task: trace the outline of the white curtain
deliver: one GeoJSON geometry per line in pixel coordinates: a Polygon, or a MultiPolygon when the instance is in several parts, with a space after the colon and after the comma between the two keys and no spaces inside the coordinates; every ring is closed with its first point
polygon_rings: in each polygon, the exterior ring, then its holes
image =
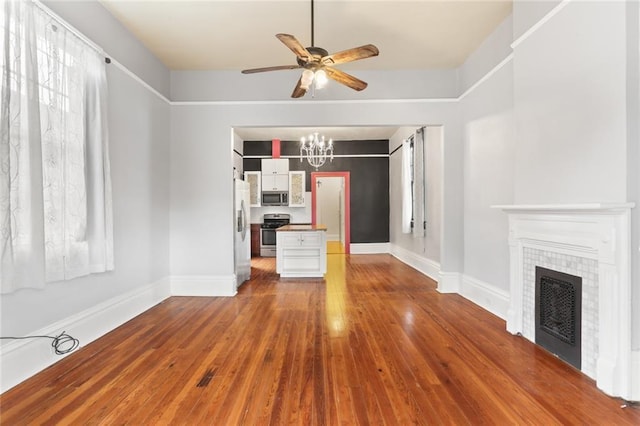
{"type": "Polygon", "coordinates": [[[0,63],[2,67],[2,106],[0,123],[0,292],[5,293],[28,287],[43,287],[45,282],[60,280],[113,269],[113,244],[111,190],[106,127],[106,77],[103,57],[30,1],[3,1],[1,42],[3,53],[0,63]]]}
{"type": "Polygon", "coordinates": [[[419,128],[414,135],[403,141],[402,150],[402,232],[406,234],[412,234],[414,238],[425,237],[426,208],[425,159],[425,147],[424,128],[419,128]]]}
{"type": "Polygon", "coordinates": [[[425,153],[425,148],[424,127],[416,130],[414,137],[414,147],[413,151],[414,155],[413,163],[414,165],[413,170],[414,174],[413,179],[413,209],[414,225],[412,231],[414,238],[424,237],[425,233],[424,224],[426,220],[425,211],[425,153]]]}
{"type": "Polygon", "coordinates": [[[405,139],[402,144],[402,153],[401,186],[402,194],[402,233],[408,234],[411,233],[412,227],[412,205],[413,201],[412,196],[412,139],[405,139]]]}
{"type": "Polygon", "coordinates": [[[3,293],[27,286],[39,287],[44,285],[44,245],[42,239],[44,231],[42,160],[40,122],[38,96],[39,89],[36,56],[36,35],[33,10],[20,2],[6,1],[2,5],[2,54],[0,61],[2,73],[0,132],[0,288],[3,293]]]}

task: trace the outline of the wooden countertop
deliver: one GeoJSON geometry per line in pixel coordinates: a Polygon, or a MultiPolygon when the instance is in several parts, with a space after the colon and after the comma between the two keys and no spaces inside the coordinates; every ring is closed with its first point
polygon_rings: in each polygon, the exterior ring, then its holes
{"type": "Polygon", "coordinates": [[[276,231],[326,231],[327,227],[324,225],[293,225],[289,224],[291,225],[286,225],[276,229],[276,231]]]}

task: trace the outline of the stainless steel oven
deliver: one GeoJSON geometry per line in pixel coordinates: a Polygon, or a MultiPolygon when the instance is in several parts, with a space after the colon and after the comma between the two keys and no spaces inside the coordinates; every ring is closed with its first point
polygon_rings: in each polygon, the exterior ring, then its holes
{"type": "Polygon", "coordinates": [[[265,214],[263,217],[263,221],[260,232],[260,255],[264,257],[276,257],[276,229],[282,226],[289,224],[290,220],[290,214],[265,214]]]}

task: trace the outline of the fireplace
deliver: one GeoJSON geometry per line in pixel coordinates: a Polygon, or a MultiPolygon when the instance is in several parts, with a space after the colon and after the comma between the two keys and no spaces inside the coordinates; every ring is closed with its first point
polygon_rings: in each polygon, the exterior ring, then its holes
{"type": "Polygon", "coordinates": [[[507,331],[546,347],[546,343],[540,342],[539,336],[546,334],[571,346],[575,352],[570,356],[553,347],[549,350],[576,366],[586,375],[594,379],[599,388],[610,395],[632,400],[640,400],[640,351],[631,350],[632,319],[631,304],[631,236],[630,213],[634,203],[593,203],[566,205],[517,205],[493,206],[504,210],[509,216],[510,277],[509,306],[507,313],[507,331]],[[558,313],[557,309],[565,306],[554,306],[545,314],[547,331],[536,331],[536,324],[541,313],[536,307],[541,295],[536,290],[536,274],[537,267],[552,270],[563,275],[546,274],[545,285],[549,286],[550,295],[543,295],[552,299],[558,296],[564,300],[560,305],[575,305],[575,314],[558,313]],[[578,277],[581,281],[579,290],[566,275],[578,277]],[[567,360],[575,356],[575,361],[567,360]]]}
{"type": "Polygon", "coordinates": [[[582,281],[581,277],[576,276],[545,268],[536,265],[535,270],[535,342],[575,367],[581,370],[581,329],[582,297],[582,281]]]}

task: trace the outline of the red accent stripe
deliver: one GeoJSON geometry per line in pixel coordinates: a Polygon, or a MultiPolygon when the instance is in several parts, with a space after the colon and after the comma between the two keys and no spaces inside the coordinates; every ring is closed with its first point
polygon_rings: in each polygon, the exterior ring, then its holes
{"type": "Polygon", "coordinates": [[[272,158],[280,158],[280,153],[281,149],[280,144],[280,139],[272,139],[272,158]]]}

